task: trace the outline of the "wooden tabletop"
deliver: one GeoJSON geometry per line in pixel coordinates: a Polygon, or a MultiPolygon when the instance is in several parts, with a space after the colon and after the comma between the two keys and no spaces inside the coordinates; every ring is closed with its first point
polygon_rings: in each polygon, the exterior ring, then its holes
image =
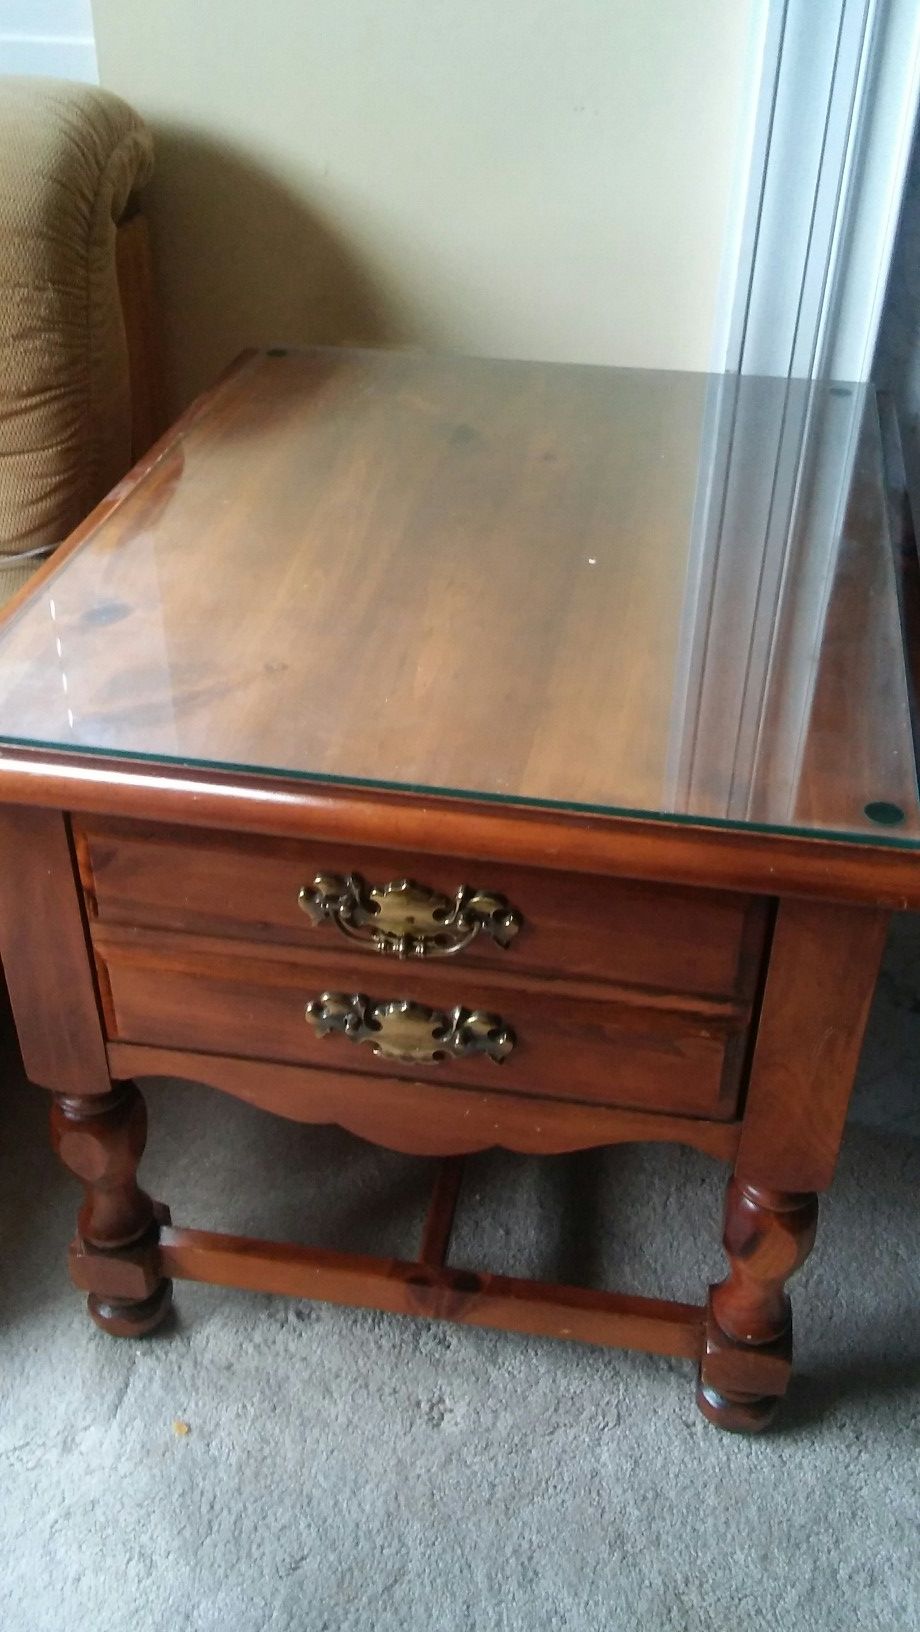
{"type": "Polygon", "coordinates": [[[104,756],[109,754],[551,805],[917,844],[920,828],[908,684],[875,399],[865,387],[323,349],[248,355],[180,424],[17,603],[0,631],[0,740],[104,756]]]}

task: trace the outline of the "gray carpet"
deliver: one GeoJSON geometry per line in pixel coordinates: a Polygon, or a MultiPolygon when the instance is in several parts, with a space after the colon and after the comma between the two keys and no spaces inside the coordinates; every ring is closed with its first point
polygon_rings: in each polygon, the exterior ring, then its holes
{"type": "MultiPolygon", "coordinates": [[[[920,1102],[911,1079],[920,1055],[920,930],[905,924],[889,956],[837,1184],[823,1208],[818,1250],[796,1281],[798,1373],[779,1428],[758,1441],[718,1434],[694,1408],[692,1368],[682,1363],[180,1285],[173,1329],[138,1344],[115,1341],[92,1328],[66,1278],[62,1252],[74,1219],[75,1187],[47,1152],[44,1097],[9,1071],[0,1108],[0,1362],[6,1385],[0,1411],[0,1624],[5,1632],[200,1632],[506,1632],[665,1629],[911,1632],[920,1626],[920,1102]]],[[[630,1148],[536,1162],[492,1153],[470,1163],[453,1261],[697,1300],[719,1269],[720,1168],[690,1151],[630,1148]]],[[[386,1252],[412,1252],[430,1165],[378,1151],[335,1130],[286,1125],[206,1090],[165,1083],[150,1090],[152,1132],[144,1174],[179,1222],[386,1252]]]]}

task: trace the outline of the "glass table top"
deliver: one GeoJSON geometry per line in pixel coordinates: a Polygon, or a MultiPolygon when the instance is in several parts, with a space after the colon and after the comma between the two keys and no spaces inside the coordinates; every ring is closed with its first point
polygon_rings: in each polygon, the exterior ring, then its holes
{"type": "Polygon", "coordinates": [[[100,521],[0,625],[0,737],[6,744],[516,802],[918,845],[920,829],[910,701],[875,397],[868,387],[321,349],[251,355],[194,411],[141,480],[127,479],[100,521]]]}

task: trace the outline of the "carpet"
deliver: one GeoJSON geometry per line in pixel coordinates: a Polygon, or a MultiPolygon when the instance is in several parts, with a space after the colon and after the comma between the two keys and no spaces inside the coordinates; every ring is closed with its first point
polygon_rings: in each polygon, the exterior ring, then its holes
{"type": "MultiPolygon", "coordinates": [[[[886,965],[836,1187],[823,1203],[817,1249],[795,1283],[797,1373],[777,1428],[759,1440],[719,1434],[694,1409],[692,1366],[679,1362],[205,1288],[178,1285],[176,1318],[165,1332],[137,1343],[110,1339],[90,1324],[63,1266],[78,1191],[47,1150],[45,1098],[8,1065],[0,1105],[0,1370],[0,1624],[5,1632],[429,1632],[684,1632],[786,1628],[793,1632],[909,1632],[920,1627],[920,1126],[911,1068],[920,1056],[913,978],[920,959],[918,926],[901,931],[886,965]]],[[[696,1300],[721,1272],[718,1224],[724,1175],[718,1165],[682,1149],[626,1147],[538,1161],[492,1152],[469,1161],[451,1262],[696,1300]]],[[[288,1125],[205,1089],[166,1083],[150,1085],[151,1133],[143,1174],[178,1222],[408,1256],[415,1250],[432,1164],[377,1150],[334,1129],[288,1125]]]]}

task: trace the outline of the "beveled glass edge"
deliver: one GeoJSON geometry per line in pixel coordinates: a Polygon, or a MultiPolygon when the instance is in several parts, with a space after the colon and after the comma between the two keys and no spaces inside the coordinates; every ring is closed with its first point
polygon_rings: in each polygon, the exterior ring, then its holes
{"type": "Polygon", "coordinates": [[[150,769],[184,770],[195,774],[244,777],[255,782],[290,782],[320,789],[331,788],[460,801],[538,813],[542,811],[711,831],[860,846],[908,854],[920,851],[920,835],[899,837],[891,830],[853,831],[777,824],[631,807],[607,806],[469,789],[452,789],[424,784],[399,783],[383,780],[187,758],[162,754],[152,755],[133,750],[69,747],[33,739],[0,737],[0,802],[2,806],[3,753],[16,750],[46,754],[64,769],[75,761],[95,760],[150,769]]]}

